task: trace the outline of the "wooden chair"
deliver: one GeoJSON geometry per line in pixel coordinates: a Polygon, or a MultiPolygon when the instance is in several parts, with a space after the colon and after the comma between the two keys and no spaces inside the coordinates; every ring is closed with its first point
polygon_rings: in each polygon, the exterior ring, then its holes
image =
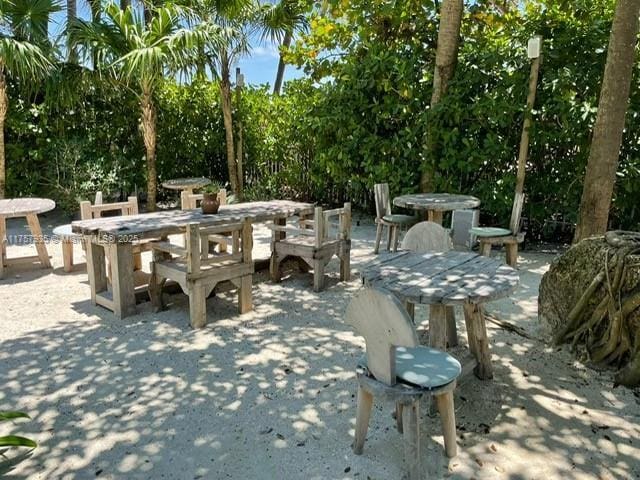
{"type": "Polygon", "coordinates": [[[452,240],[447,230],[437,223],[426,221],[412,226],[406,234],[402,242],[401,247],[403,250],[407,250],[419,253],[440,252],[447,252],[453,248],[452,240]]]}
{"type": "MultiPolygon", "coordinates": [[[[194,194],[187,191],[181,191],[181,210],[187,210],[199,208],[200,204],[203,199],[203,194],[194,194]]],[[[223,253],[227,251],[227,239],[222,235],[218,235],[218,242],[210,241],[211,248],[213,248],[217,245],[220,252],[223,253]]],[[[217,198],[220,202],[220,206],[227,204],[227,194],[226,189],[222,188],[218,191],[217,198]]]]}
{"type": "MultiPolygon", "coordinates": [[[[417,224],[410,228],[403,240],[401,246],[402,249],[418,253],[449,252],[453,247],[451,238],[447,230],[437,223],[426,221],[417,224]]],[[[457,328],[456,324],[454,307],[450,305],[445,306],[447,347],[452,347],[458,345],[457,328]]],[[[415,306],[412,304],[406,304],[407,310],[412,318],[415,306]]]]}
{"type": "Polygon", "coordinates": [[[326,265],[335,254],[340,260],[340,279],[347,282],[350,278],[351,220],[351,208],[350,203],[345,203],[343,208],[323,211],[321,207],[315,208],[314,220],[300,219],[298,228],[281,225],[271,225],[272,235],[270,269],[270,276],[273,282],[279,282],[281,278],[280,264],[289,256],[298,257],[304,263],[303,268],[309,268],[313,270],[313,279],[314,291],[320,291],[324,286],[324,273],[326,265]]]}
{"type": "MultiPolygon", "coordinates": [[[[184,210],[191,209],[195,209],[199,207],[199,205],[203,198],[203,194],[194,194],[187,191],[181,191],[181,209],[184,210]]],[[[217,197],[219,201],[221,206],[227,204],[227,194],[226,189],[223,188],[218,191],[217,197]]]]}
{"type": "Polygon", "coordinates": [[[388,231],[387,250],[390,251],[393,244],[393,252],[397,251],[399,230],[401,228],[410,226],[416,222],[416,216],[397,214],[392,214],[389,187],[387,183],[374,185],[374,192],[376,207],[376,217],[375,221],[377,225],[376,240],[374,250],[375,255],[379,252],[379,246],[382,238],[384,226],[388,226],[388,231]]]}
{"type": "Polygon", "coordinates": [[[254,269],[252,258],[252,228],[249,218],[239,223],[208,227],[202,227],[195,223],[187,225],[185,247],[173,244],[165,240],[152,242],[153,258],[149,283],[149,295],[156,312],[163,309],[162,287],[167,279],[177,282],[185,294],[189,295],[190,321],[192,328],[203,328],[206,324],[206,299],[219,282],[230,281],[239,289],[239,313],[246,313],[252,309],[252,276],[254,269]],[[222,233],[231,235],[231,252],[219,253],[209,251],[209,242],[212,237],[222,233]]]}
{"type": "Polygon", "coordinates": [[[518,245],[524,241],[525,233],[520,231],[520,226],[521,214],[525,198],[525,194],[516,192],[513,205],[509,229],[489,227],[476,227],[469,230],[470,233],[477,236],[480,243],[480,254],[486,256],[490,256],[492,245],[504,245],[506,252],[506,260],[507,264],[515,268],[517,265],[518,245]]]}
{"type": "Polygon", "coordinates": [[[358,333],[364,337],[366,344],[366,357],[361,360],[356,369],[358,385],[357,402],[357,412],[353,450],[358,455],[362,453],[373,403],[374,395],[396,401],[396,418],[398,431],[403,434],[405,442],[405,459],[411,480],[423,479],[422,453],[420,443],[420,402],[423,396],[434,396],[441,417],[446,455],[451,458],[457,455],[455,415],[453,394],[456,384],[456,379],[461,373],[460,363],[447,353],[419,344],[413,324],[400,302],[392,295],[376,289],[365,288],[350,302],[345,315],[346,322],[354,326],[358,333]]]}
{"type": "MultiPolygon", "coordinates": [[[[90,201],[80,201],[80,214],[82,220],[89,220],[102,217],[107,212],[110,214],[116,213],[123,216],[134,215],[139,214],[138,205],[138,201],[136,196],[129,196],[126,202],[102,203],[102,195],[100,191],[96,195],[96,201],[93,206],[90,201]]],[[[134,270],[142,270],[141,252],[150,250],[149,241],[134,242],[134,270]]]]}

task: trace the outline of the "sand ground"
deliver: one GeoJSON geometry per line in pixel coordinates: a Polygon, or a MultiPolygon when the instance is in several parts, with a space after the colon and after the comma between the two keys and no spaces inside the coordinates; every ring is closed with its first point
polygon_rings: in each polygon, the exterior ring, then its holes
{"type": "MultiPolygon", "coordinates": [[[[152,313],[148,304],[138,305],[139,315],[121,320],[91,303],[84,268],[70,274],[63,273],[60,245],[49,245],[54,270],[14,269],[0,284],[0,409],[22,409],[32,415],[32,422],[1,426],[0,435],[8,429],[33,437],[40,443],[33,456],[14,470],[12,478],[53,479],[403,479],[403,443],[394,428],[390,404],[376,403],[363,456],[351,453],[355,408],[354,365],[364,345],[342,318],[347,302],[360,287],[357,270],[371,258],[374,230],[369,219],[354,227],[353,281],[339,283],[336,262],[330,264],[328,288],[317,295],[310,289],[311,276],[296,272],[274,286],[263,273],[254,277],[254,312],[240,316],[236,313],[235,295],[227,292],[208,301],[208,327],[195,332],[189,328],[186,296],[172,295],[168,311],[152,313]]],[[[444,457],[439,419],[423,416],[423,451],[428,478],[493,479],[640,479],[640,393],[622,388],[612,389],[611,372],[597,372],[582,365],[565,349],[548,348],[537,319],[537,286],[553,255],[525,252],[520,259],[521,286],[512,297],[488,305],[491,314],[525,328],[529,339],[488,324],[496,379],[483,382],[472,376],[464,379],[455,392],[459,453],[453,460],[444,457]]],[[[257,228],[255,258],[268,253],[267,231],[257,228]]],[[[45,234],[63,220],[53,214],[42,218],[45,234]]],[[[9,221],[9,235],[25,232],[21,221],[9,221]]],[[[32,246],[9,246],[10,257],[31,250],[32,246]]],[[[416,320],[425,328],[428,312],[418,307],[416,320]]],[[[76,262],[82,262],[82,250],[76,247],[76,262]]],[[[458,325],[464,339],[464,321],[458,325]]]]}

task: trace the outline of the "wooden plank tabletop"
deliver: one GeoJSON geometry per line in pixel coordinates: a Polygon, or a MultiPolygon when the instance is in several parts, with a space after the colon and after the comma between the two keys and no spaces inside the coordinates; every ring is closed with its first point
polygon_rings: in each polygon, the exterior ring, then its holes
{"type": "Polygon", "coordinates": [[[516,270],[504,264],[500,260],[482,256],[469,252],[450,251],[445,253],[433,253],[419,254],[411,252],[404,252],[383,254],[363,268],[361,274],[364,284],[390,291],[402,298],[418,304],[441,304],[450,305],[468,303],[481,303],[507,296],[514,291],[520,281],[516,270]]]}
{"type": "Polygon", "coordinates": [[[478,198],[468,195],[463,195],[443,193],[429,193],[425,194],[412,194],[399,196],[394,198],[393,203],[396,206],[418,210],[447,211],[461,209],[471,209],[479,207],[481,203],[478,198]]]}
{"type": "Polygon", "coordinates": [[[314,204],[282,200],[240,203],[221,206],[218,213],[213,215],[204,215],[200,209],[188,210],[172,210],[128,216],[106,217],[97,219],[72,222],[72,232],[89,236],[96,236],[109,241],[128,242],[147,238],[151,238],[183,232],[189,223],[197,223],[207,226],[211,226],[240,221],[245,218],[249,218],[254,222],[263,222],[292,215],[311,214],[314,208],[314,204]]]}
{"type": "Polygon", "coordinates": [[[56,204],[53,200],[42,198],[17,198],[15,199],[6,199],[0,200],[0,216],[7,218],[19,217],[23,217],[30,214],[40,214],[54,209],[56,204]]]}

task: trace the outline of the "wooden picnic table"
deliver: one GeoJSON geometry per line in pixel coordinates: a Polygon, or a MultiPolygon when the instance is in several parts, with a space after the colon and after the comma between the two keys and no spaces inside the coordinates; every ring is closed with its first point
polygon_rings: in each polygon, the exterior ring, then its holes
{"type": "Polygon", "coordinates": [[[479,199],[474,196],[443,193],[428,193],[424,194],[412,194],[399,196],[394,198],[393,203],[395,206],[427,212],[427,219],[438,224],[442,224],[443,214],[446,211],[450,211],[462,209],[471,209],[479,207],[481,203],[479,199]]]}
{"type": "Polygon", "coordinates": [[[463,305],[470,350],[476,360],[475,375],[482,379],[488,379],[493,377],[483,307],[484,303],[507,296],[514,291],[520,281],[516,270],[495,259],[468,252],[449,251],[445,253],[419,253],[407,252],[384,254],[365,266],[361,273],[364,284],[392,292],[406,303],[411,314],[414,303],[430,305],[429,342],[432,347],[445,349],[448,336],[456,325],[447,326],[446,305],[463,305]]]}
{"type": "Polygon", "coordinates": [[[55,209],[55,203],[53,200],[41,198],[19,198],[17,199],[6,199],[0,200],[0,280],[4,275],[4,268],[12,264],[39,261],[43,268],[51,268],[51,265],[38,217],[38,214],[55,209]],[[17,218],[20,217],[25,217],[32,236],[37,252],[37,256],[26,256],[7,259],[6,219],[10,218],[17,218]]]}
{"type": "Polygon", "coordinates": [[[101,305],[113,311],[118,317],[123,318],[135,313],[135,289],[133,273],[133,243],[145,239],[163,239],[169,235],[184,233],[188,224],[195,223],[205,226],[215,226],[236,223],[248,217],[253,223],[272,221],[279,225],[285,224],[287,216],[298,215],[312,215],[314,204],[280,200],[262,202],[251,202],[220,206],[219,213],[212,215],[204,215],[200,209],[186,210],[174,210],[135,215],[103,218],[72,222],[72,231],[81,234],[85,237],[87,248],[87,268],[91,290],[91,300],[94,305],[101,305]],[[111,291],[108,291],[105,267],[105,256],[109,259],[111,271],[111,291]]]}

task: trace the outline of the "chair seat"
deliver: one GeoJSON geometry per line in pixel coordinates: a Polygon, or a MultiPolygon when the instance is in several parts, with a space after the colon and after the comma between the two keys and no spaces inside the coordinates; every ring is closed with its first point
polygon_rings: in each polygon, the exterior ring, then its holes
{"type": "MultiPolygon", "coordinates": [[[[416,347],[396,347],[396,376],[400,382],[417,386],[430,390],[449,384],[459,376],[461,372],[461,366],[458,360],[443,351],[424,346],[416,347]]],[[[367,368],[367,359],[365,354],[359,361],[359,366],[367,368]]]]}
{"type": "Polygon", "coordinates": [[[385,215],[382,219],[384,222],[404,225],[414,223],[416,222],[416,217],[410,215],[396,214],[392,214],[388,215],[385,215]]]}
{"type": "Polygon", "coordinates": [[[470,233],[479,237],[496,237],[512,235],[511,230],[502,228],[490,227],[474,227],[469,230],[470,233]]]}

